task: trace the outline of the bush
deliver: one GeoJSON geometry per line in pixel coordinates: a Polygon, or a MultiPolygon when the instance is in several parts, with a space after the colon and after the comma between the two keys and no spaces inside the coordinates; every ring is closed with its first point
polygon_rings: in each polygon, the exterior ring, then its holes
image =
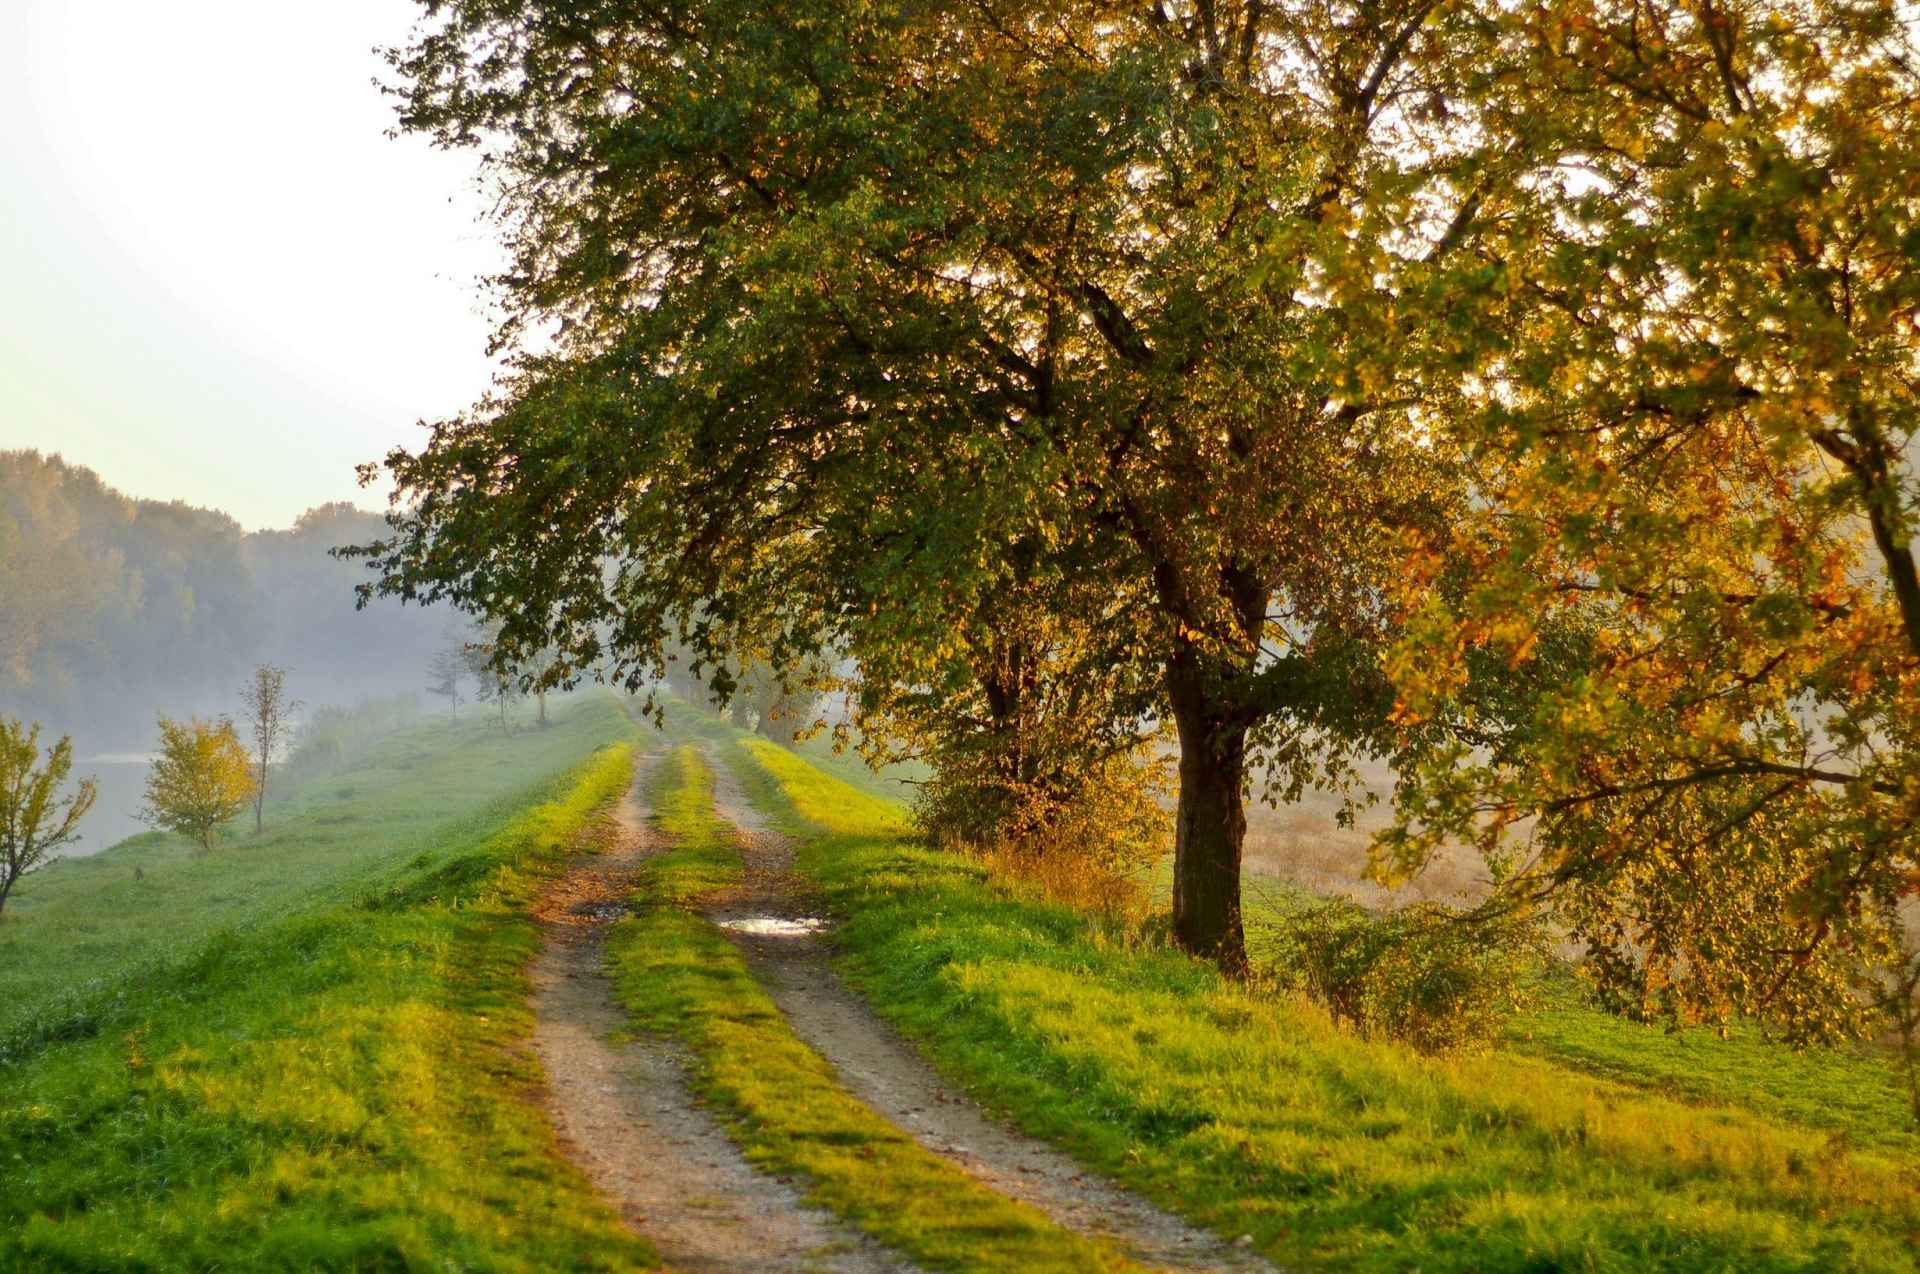
{"type": "Polygon", "coordinates": [[[1135,876],[1159,861],[1171,844],[1171,818],[1161,799],[1167,789],[1165,760],[1142,748],[1077,768],[1065,767],[1048,782],[1012,783],[999,778],[986,764],[967,764],[968,757],[945,757],[935,776],[920,786],[913,808],[918,826],[936,845],[978,853],[990,852],[1013,859],[1060,858],[1088,863],[1114,875],[1135,876]]]}
{"type": "Polygon", "coordinates": [[[996,882],[1013,893],[1071,907],[1137,928],[1150,909],[1149,881],[1152,868],[1170,845],[1170,816],[1159,798],[1165,788],[1163,766],[1142,748],[1134,754],[1113,757],[1072,775],[1069,789],[1034,783],[1020,787],[997,781],[980,769],[951,764],[921,786],[914,805],[917,825],[935,844],[978,857],[996,882]]]}
{"type": "Polygon", "coordinates": [[[1507,1021],[1532,999],[1531,975],[1542,957],[1537,932],[1530,924],[1508,918],[1490,918],[1427,902],[1383,915],[1342,899],[1304,904],[1292,916],[1260,934],[1273,956],[1271,970],[1278,983],[1305,991],[1337,1020],[1368,1036],[1398,1039],[1427,1054],[1484,1048],[1498,1036],[1507,1021]]]}

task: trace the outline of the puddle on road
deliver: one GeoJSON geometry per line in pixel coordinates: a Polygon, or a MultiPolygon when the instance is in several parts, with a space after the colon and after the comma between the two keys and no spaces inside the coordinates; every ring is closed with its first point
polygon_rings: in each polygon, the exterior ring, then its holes
{"type": "Polygon", "coordinates": [[[824,918],[812,917],[786,918],[767,916],[755,916],[718,921],[718,926],[724,929],[754,936],[789,937],[807,936],[818,933],[827,928],[828,923],[824,918]]]}

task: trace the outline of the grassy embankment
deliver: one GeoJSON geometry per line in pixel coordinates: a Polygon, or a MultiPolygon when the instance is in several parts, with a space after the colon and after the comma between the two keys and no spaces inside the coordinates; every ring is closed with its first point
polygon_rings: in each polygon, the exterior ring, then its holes
{"type": "MultiPolygon", "coordinates": [[[[1772,1040],[1752,1025],[1734,1025],[1723,1036],[1710,1030],[1671,1031],[1657,1025],[1639,1025],[1592,1006],[1572,969],[1555,963],[1535,981],[1536,1005],[1511,1022],[1502,1044],[1507,1052],[1536,1057],[1567,1069],[1680,1098],[1695,1104],[1727,1104],[1829,1134],[1852,1146],[1877,1148],[1920,1162],[1920,1133],[1911,1114],[1911,1099],[1892,1052],[1874,1045],[1796,1050],[1772,1040]]],[[[1247,920],[1251,933],[1278,927],[1320,899],[1291,883],[1267,879],[1248,883],[1247,920]]]]}
{"type": "Polygon", "coordinates": [[[244,929],[334,902],[431,867],[452,850],[486,837],[511,813],[538,799],[552,779],[626,726],[612,696],[593,696],[568,706],[549,729],[503,733],[485,713],[427,722],[379,739],[339,768],[313,777],[269,805],[266,833],[253,835],[250,810],[231,826],[210,855],[197,856],[188,838],[152,833],[134,837],[94,856],[62,860],[22,881],[0,922],[0,1041],[30,1017],[59,1019],[85,1010],[86,1001],[114,993],[134,970],[188,958],[218,932],[244,929]]]}
{"type": "MultiPolygon", "coordinates": [[[[799,863],[838,914],[847,970],[871,1000],[980,1100],[1143,1193],[1227,1235],[1252,1234],[1258,1249],[1282,1262],[1341,1270],[1504,1271],[1911,1271],[1920,1245],[1920,1157],[1889,1144],[1871,1111],[1841,1105],[1821,1123],[1759,1113],[1786,1054],[1739,1041],[1702,1068],[1657,1032],[1590,1014],[1559,1045],[1571,1054],[1580,1034],[1604,1061],[1580,1069],[1515,1047],[1439,1061],[1340,1032],[1308,1003],[1249,994],[1174,951],[1108,934],[1095,918],[996,888],[974,862],[912,843],[897,807],[850,789],[790,752],[755,739],[728,746],[756,798],[807,839],[799,863]],[[1676,1100],[1674,1094],[1711,1098],[1762,1093],[1750,1103],[1676,1100]],[[1632,1085],[1589,1074],[1603,1067],[1632,1085]]],[[[1817,1084],[1836,1095],[1851,1082],[1844,1070],[1817,1084]]],[[[1788,1087],[1813,1083],[1813,1061],[1788,1087]]]]}
{"type": "Polygon", "coordinates": [[[611,938],[620,995],[638,1027],[681,1037],[695,1055],[695,1088],[731,1118],[729,1130],[751,1161],[766,1170],[802,1177],[809,1197],[929,1269],[1067,1271],[1131,1268],[1109,1247],[1061,1230],[1035,1210],[991,1191],[914,1142],[843,1090],[827,1063],[797,1038],[730,942],[695,907],[740,883],[741,861],[735,831],[713,812],[711,775],[693,747],[680,747],[662,764],[650,797],[657,824],[676,847],[650,861],[633,896],[637,915],[620,923],[611,938]]]}
{"type": "MultiPolygon", "coordinates": [[[[523,972],[539,937],[525,910],[540,882],[629,779],[629,746],[594,747],[631,734],[611,698],[583,703],[549,733],[493,740],[464,727],[397,738],[299,809],[284,812],[275,838],[236,843],[201,861],[149,847],[148,883],[174,890],[172,906],[102,903],[123,971],[77,999],[14,1025],[0,1082],[0,1268],[44,1270],[631,1269],[655,1262],[555,1151],[550,1124],[530,1099],[535,1065],[516,1044],[532,1027],[523,972]],[[243,887],[260,892],[244,926],[194,938],[231,918],[236,902],[198,911],[196,898],[243,887]],[[277,872],[256,867],[253,857],[277,859],[277,872]],[[182,936],[144,933],[172,922],[182,936]]],[[[112,878],[101,867],[65,866],[12,941],[63,941],[58,929],[88,915],[82,883],[112,878]]],[[[75,950],[75,977],[95,976],[114,952],[75,950]]],[[[47,995],[49,974],[37,966],[31,984],[47,995]]],[[[108,870],[130,872],[126,850],[108,870]]]]}

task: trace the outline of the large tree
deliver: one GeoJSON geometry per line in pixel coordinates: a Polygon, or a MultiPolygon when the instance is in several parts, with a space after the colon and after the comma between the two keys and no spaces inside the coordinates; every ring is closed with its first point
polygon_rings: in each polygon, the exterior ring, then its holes
{"type": "Polygon", "coordinates": [[[781,667],[827,643],[939,646],[1024,568],[1063,561],[1140,599],[1141,660],[1181,741],[1174,900],[1176,934],[1190,950],[1241,965],[1240,857],[1250,756],[1266,754],[1280,795],[1330,774],[1383,708],[1369,646],[1383,634],[1385,578],[1404,527],[1441,516],[1452,486],[1421,440],[1405,345],[1452,272],[1507,164],[1505,140],[1477,123],[1474,104],[1503,59],[1503,25],[1469,7],[1422,0],[1072,4],[995,0],[955,7],[842,3],[430,0],[418,40],[395,55],[405,127],[487,151],[515,259],[501,281],[509,345],[527,330],[552,338],[493,399],[387,463],[400,493],[393,538],[371,552],[385,591],[458,599],[503,621],[502,658],[552,646],[583,666],[609,652],[632,680],[677,635],[714,660],[752,644],[781,667]]]}
{"type": "Polygon", "coordinates": [[[1508,869],[1514,894],[1551,900],[1598,957],[1589,966],[1628,1004],[1689,1019],[1761,1012],[1808,1038],[1866,1030],[1877,1006],[1913,1023],[1920,962],[1902,922],[1920,890],[1920,579],[1912,547],[1920,499],[1913,457],[1920,412],[1920,49],[1912,6],[1860,0],[1561,0],[1522,19],[1535,56],[1505,87],[1557,164],[1540,168],[1479,252],[1502,284],[1474,299],[1469,320],[1500,335],[1480,363],[1481,409],[1452,414],[1435,440],[1476,457],[1477,497],[1448,539],[1428,541],[1406,578],[1417,617],[1396,670],[1404,722],[1474,721],[1475,742],[1438,748],[1406,786],[1390,856],[1411,865],[1443,839],[1473,838],[1508,869]],[[1475,662],[1512,666],[1534,691],[1498,702],[1479,693],[1475,662]]]}

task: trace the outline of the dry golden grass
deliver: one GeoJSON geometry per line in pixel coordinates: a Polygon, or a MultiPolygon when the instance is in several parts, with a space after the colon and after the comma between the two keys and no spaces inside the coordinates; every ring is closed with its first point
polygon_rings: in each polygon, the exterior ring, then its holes
{"type": "Polygon", "coordinates": [[[1279,809],[1258,800],[1249,801],[1245,864],[1248,874],[1280,879],[1317,894],[1345,897],[1371,908],[1387,910],[1425,901],[1467,906],[1484,899],[1490,890],[1485,869],[1478,855],[1466,848],[1448,847],[1414,880],[1389,890],[1364,878],[1371,835],[1389,822],[1391,774],[1382,767],[1364,767],[1365,788],[1378,798],[1374,806],[1361,812],[1350,828],[1338,825],[1339,797],[1310,790],[1297,802],[1279,809]]]}
{"type": "MultiPolygon", "coordinates": [[[[1247,803],[1248,831],[1244,846],[1244,868],[1250,877],[1249,894],[1258,896],[1260,877],[1286,882],[1321,896],[1344,897],[1374,910],[1395,910],[1418,902],[1471,907],[1491,893],[1486,867],[1477,852],[1462,846],[1445,846],[1419,875],[1399,886],[1388,889],[1365,878],[1370,838],[1390,821],[1391,774],[1382,767],[1362,768],[1367,788],[1379,799],[1347,828],[1338,825],[1339,798],[1309,790],[1297,803],[1278,808],[1255,799],[1247,803]]],[[[1909,904],[1901,912],[1911,939],[1920,944],[1920,903],[1909,904]]],[[[1567,946],[1559,951],[1567,959],[1579,954],[1567,946]]]]}
{"type": "Polygon", "coordinates": [[[999,846],[974,854],[986,869],[989,880],[1013,897],[1065,906],[1093,915],[1128,929],[1138,928],[1152,910],[1153,902],[1147,880],[1141,876],[1120,874],[1090,854],[1078,854],[1057,848],[1045,853],[1024,852],[1013,847],[999,846]]]}

